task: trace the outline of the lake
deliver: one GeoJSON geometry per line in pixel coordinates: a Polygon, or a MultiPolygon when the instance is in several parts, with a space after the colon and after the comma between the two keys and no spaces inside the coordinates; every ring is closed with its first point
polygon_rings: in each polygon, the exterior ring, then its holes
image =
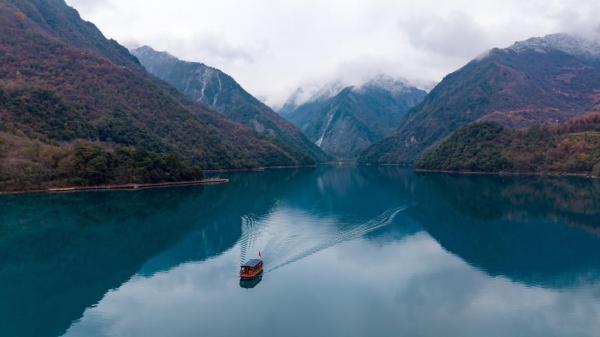
{"type": "Polygon", "coordinates": [[[314,168],[228,174],[229,184],[120,191],[4,196],[0,200],[0,336],[443,336],[600,336],[600,181],[576,178],[426,174],[399,167],[322,166],[314,168]],[[264,273],[254,280],[240,281],[237,273],[242,262],[257,257],[260,250],[265,266],[264,273]]]}

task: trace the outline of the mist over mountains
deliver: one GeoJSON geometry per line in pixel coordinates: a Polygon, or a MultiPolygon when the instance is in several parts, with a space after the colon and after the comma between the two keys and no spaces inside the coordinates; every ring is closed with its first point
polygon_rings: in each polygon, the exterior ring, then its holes
{"type": "Polygon", "coordinates": [[[573,117],[600,110],[600,55],[597,43],[575,36],[564,34],[554,34],[541,38],[536,38],[516,43],[507,49],[493,49],[488,53],[475,59],[460,69],[448,75],[427,95],[422,103],[409,111],[391,136],[372,146],[361,155],[360,163],[396,163],[411,164],[429,149],[462,125],[481,120],[495,121],[512,128],[526,127],[542,123],[561,123],[573,117]]]}
{"type": "MultiPolygon", "coordinates": [[[[231,169],[279,166],[311,165],[332,160],[355,160],[367,164],[412,164],[463,125],[480,121],[495,121],[511,129],[543,124],[557,124],[587,113],[600,111],[600,46],[596,40],[568,34],[555,34],[527,39],[504,49],[493,49],[448,75],[428,93],[403,80],[385,75],[365,77],[364,69],[348,75],[325,85],[299,87],[276,112],[246,91],[236,80],[218,69],[200,63],[183,61],[165,52],[158,52],[146,46],[130,52],[114,40],[107,39],[92,23],[82,20],[78,13],[62,1],[36,0],[3,0],[0,4],[0,61],[0,143],[4,157],[0,169],[6,186],[37,187],[93,183],[102,184],[128,179],[128,174],[137,181],[177,180],[204,169],[231,169]]],[[[397,74],[399,69],[390,69],[389,73],[397,74]]]]}
{"type": "Polygon", "coordinates": [[[146,69],[175,87],[192,99],[220,112],[232,120],[248,126],[256,132],[270,137],[291,149],[296,148],[307,151],[318,161],[327,161],[327,157],[323,152],[340,159],[353,158],[372,143],[381,139],[390,133],[406,111],[420,102],[426,93],[410,86],[404,82],[385,75],[380,74],[357,86],[348,85],[345,80],[336,80],[321,87],[308,97],[302,87],[295,91],[280,110],[278,114],[243,89],[233,78],[219,70],[200,63],[181,61],[167,52],[158,52],[147,45],[131,51],[146,69]],[[296,125],[296,127],[280,117],[284,117],[296,125]]]}
{"type": "Polygon", "coordinates": [[[283,119],[275,112],[246,91],[230,76],[219,70],[197,62],[188,62],[180,60],[166,52],[158,52],[148,46],[144,46],[131,51],[149,72],[171,84],[191,99],[219,112],[233,121],[244,125],[275,142],[289,153],[299,158],[303,156],[308,157],[302,162],[323,162],[328,160],[327,155],[306,138],[302,132],[292,124],[283,119]]]}
{"type": "MultiPolygon", "coordinates": [[[[290,145],[282,139],[261,134],[230,119],[209,107],[196,103],[172,86],[148,73],[128,50],[113,40],[107,40],[93,24],[82,20],[77,12],[62,1],[36,0],[3,0],[0,5],[0,135],[2,188],[27,189],[71,185],[182,180],[180,173],[186,165],[195,165],[199,169],[226,169],[277,166],[312,165],[317,162],[316,155],[327,157],[308,141],[306,149],[290,145]]],[[[286,137],[304,137],[291,124],[281,123],[289,126],[291,131],[285,133],[286,137]]]]}
{"type": "Polygon", "coordinates": [[[326,152],[337,158],[344,159],[353,158],[372,143],[381,139],[390,133],[409,109],[421,102],[426,92],[411,86],[400,80],[396,80],[389,76],[380,74],[359,86],[349,86],[340,80],[329,83],[318,90],[308,99],[300,98],[301,88],[293,94],[279,112],[283,116],[301,128],[307,136],[326,152]]]}

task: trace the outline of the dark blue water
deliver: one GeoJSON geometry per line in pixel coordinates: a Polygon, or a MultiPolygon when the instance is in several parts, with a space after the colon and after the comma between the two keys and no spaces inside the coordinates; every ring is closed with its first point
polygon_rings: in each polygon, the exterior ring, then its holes
{"type": "Polygon", "coordinates": [[[600,336],[600,181],[570,178],[471,176],[420,174],[397,167],[338,167],[231,174],[229,184],[130,191],[11,196],[0,197],[0,336],[600,336]],[[241,262],[256,257],[260,249],[266,268],[261,277],[243,283],[236,275],[241,262]]]}

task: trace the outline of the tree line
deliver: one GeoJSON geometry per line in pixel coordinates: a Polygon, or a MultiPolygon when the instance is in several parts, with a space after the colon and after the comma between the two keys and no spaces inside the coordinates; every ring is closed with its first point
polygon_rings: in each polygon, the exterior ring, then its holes
{"type": "Polygon", "coordinates": [[[176,154],[151,152],[144,149],[120,145],[111,148],[102,143],[85,141],[78,141],[65,145],[57,146],[5,133],[0,133],[0,190],[25,190],[72,186],[92,186],[137,183],[153,183],[190,181],[203,179],[203,172],[199,167],[182,160],[176,154]]]}
{"type": "Polygon", "coordinates": [[[564,173],[600,176],[600,113],[593,113],[574,118],[561,125],[539,124],[526,129],[510,129],[496,122],[478,122],[462,126],[433,150],[423,156],[415,165],[416,169],[432,170],[486,172],[539,173],[564,173]]]}

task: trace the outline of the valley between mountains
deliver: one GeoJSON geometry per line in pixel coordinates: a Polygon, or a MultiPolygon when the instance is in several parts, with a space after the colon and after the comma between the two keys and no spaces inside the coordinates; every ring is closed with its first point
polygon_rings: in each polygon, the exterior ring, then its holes
{"type": "Polygon", "coordinates": [[[347,161],[370,165],[389,164],[409,165],[428,170],[483,172],[600,174],[600,118],[600,45],[595,41],[568,34],[554,34],[522,41],[503,49],[495,48],[448,75],[428,92],[406,80],[379,73],[373,74],[358,84],[340,79],[321,85],[317,90],[299,87],[281,107],[271,108],[253,96],[229,75],[209,65],[181,60],[165,51],[156,51],[150,45],[131,50],[104,36],[92,23],[82,20],[78,13],[63,1],[37,0],[1,0],[0,5],[0,190],[25,190],[55,187],[131,183],[152,183],[201,179],[205,170],[250,169],[261,167],[301,166],[338,161],[347,161]]]}

